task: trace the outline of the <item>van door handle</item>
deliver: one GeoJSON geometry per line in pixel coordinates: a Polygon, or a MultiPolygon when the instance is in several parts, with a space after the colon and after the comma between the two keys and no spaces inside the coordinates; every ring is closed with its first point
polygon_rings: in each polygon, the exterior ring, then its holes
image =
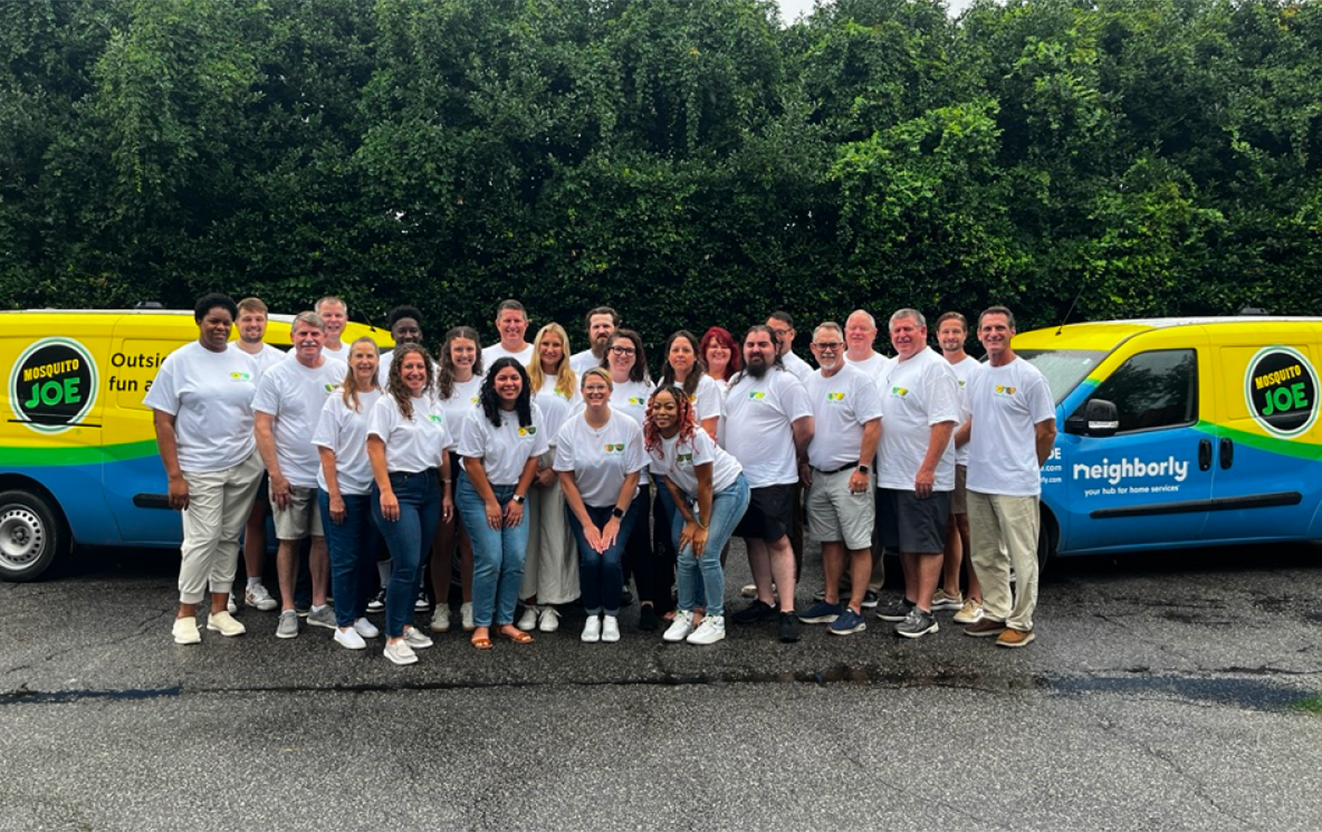
{"type": "Polygon", "coordinates": [[[1234,449],[1232,440],[1228,438],[1221,438],[1219,452],[1220,460],[1220,467],[1223,469],[1229,469],[1233,464],[1234,449]]]}
{"type": "Polygon", "coordinates": [[[1212,444],[1210,439],[1204,438],[1199,441],[1198,460],[1199,468],[1202,472],[1210,469],[1212,462],[1212,444]]]}

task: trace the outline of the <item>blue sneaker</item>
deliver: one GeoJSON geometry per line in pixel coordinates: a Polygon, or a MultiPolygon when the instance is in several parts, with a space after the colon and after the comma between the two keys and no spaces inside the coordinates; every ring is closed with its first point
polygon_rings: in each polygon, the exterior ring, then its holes
{"type": "Polygon", "coordinates": [[[846,607],[843,612],[830,624],[829,631],[836,635],[848,635],[866,630],[866,623],[862,615],[846,607]]]}
{"type": "Polygon", "coordinates": [[[829,624],[836,621],[838,616],[842,615],[843,607],[838,603],[833,604],[823,601],[819,601],[806,611],[798,616],[800,621],[807,624],[829,624]]]}

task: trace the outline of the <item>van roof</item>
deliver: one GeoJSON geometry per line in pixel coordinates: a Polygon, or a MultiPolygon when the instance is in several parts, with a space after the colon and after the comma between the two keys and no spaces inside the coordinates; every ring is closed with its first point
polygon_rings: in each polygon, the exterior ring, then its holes
{"type": "Polygon", "coordinates": [[[1014,349],[1073,349],[1109,351],[1128,338],[1154,330],[1201,326],[1261,328],[1266,325],[1279,324],[1322,324],[1322,317],[1290,316],[1254,316],[1201,316],[1122,319],[1109,321],[1076,323],[1046,327],[1016,334],[1013,343],[1014,349]]]}

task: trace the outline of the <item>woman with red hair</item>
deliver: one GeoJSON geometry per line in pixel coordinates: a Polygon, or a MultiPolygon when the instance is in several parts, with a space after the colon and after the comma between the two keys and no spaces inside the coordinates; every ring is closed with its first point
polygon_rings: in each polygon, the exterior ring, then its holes
{"type": "Polygon", "coordinates": [[[707,330],[700,340],[699,353],[705,365],[707,374],[719,383],[720,389],[724,392],[730,380],[743,367],[739,347],[731,333],[722,327],[714,326],[707,330]]]}

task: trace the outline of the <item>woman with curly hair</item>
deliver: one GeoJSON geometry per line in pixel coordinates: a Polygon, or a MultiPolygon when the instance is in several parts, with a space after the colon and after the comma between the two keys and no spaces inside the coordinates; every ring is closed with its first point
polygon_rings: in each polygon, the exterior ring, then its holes
{"type": "Polygon", "coordinates": [[[565,497],[553,466],[558,432],[568,416],[581,401],[576,375],[570,366],[568,335],[562,326],[553,322],[540,329],[534,340],[534,359],[528,370],[533,399],[542,411],[550,448],[539,458],[537,473],[528,497],[529,540],[520,595],[525,607],[517,626],[526,632],[538,627],[543,632],[555,632],[559,625],[559,612],[555,605],[570,603],[579,596],[578,558],[574,557],[573,537],[566,519],[565,497]]]}
{"type": "Polygon", "coordinates": [[[533,638],[513,625],[530,529],[523,514],[527,495],[536,472],[538,459],[549,447],[540,407],[531,401],[529,380],[521,362],[505,356],[494,361],[483,382],[477,407],[468,413],[460,433],[459,452],[464,460],[465,477],[460,481],[456,500],[474,545],[473,607],[475,628],[471,640],[477,649],[491,649],[490,629],[495,621],[499,636],[518,643],[530,643],[533,638]]]}
{"type": "Polygon", "coordinates": [[[660,387],[650,398],[643,438],[653,472],[662,476],[678,510],[671,529],[678,554],[678,612],[662,638],[671,642],[685,641],[703,646],[724,639],[724,578],[720,554],[747,508],[751,493],[740,464],[697,425],[692,403],[679,387],[660,387]],[[698,612],[705,607],[705,616],[698,612]]]}
{"type": "Polygon", "coordinates": [[[385,392],[370,411],[367,434],[367,451],[374,479],[372,514],[391,554],[391,575],[386,594],[386,658],[399,666],[417,662],[415,650],[432,646],[433,642],[411,625],[422,560],[433,540],[437,522],[453,514],[449,452],[453,440],[434,392],[433,361],[424,347],[415,343],[396,348],[385,392]]]}

